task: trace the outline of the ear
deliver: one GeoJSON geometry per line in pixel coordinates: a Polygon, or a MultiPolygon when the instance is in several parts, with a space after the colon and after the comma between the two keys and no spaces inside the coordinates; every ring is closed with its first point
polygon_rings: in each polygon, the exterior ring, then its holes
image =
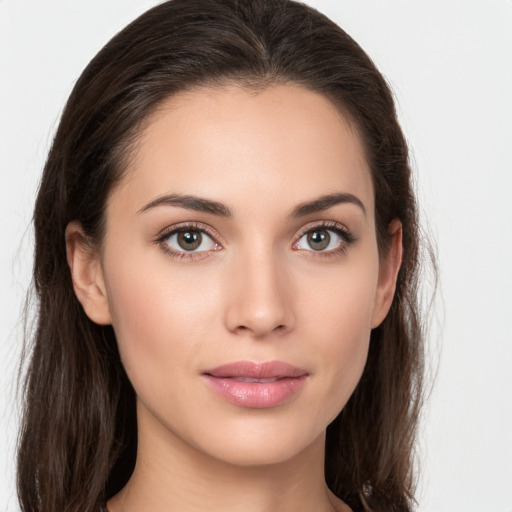
{"type": "Polygon", "coordinates": [[[73,287],[76,295],[88,317],[94,322],[101,325],[107,325],[111,323],[110,309],[98,251],[94,249],[88,241],[81,224],[75,220],[68,224],[65,233],[67,260],[71,273],[73,287]]]}
{"type": "Polygon", "coordinates": [[[402,240],[402,224],[398,219],[394,219],[389,225],[388,232],[391,237],[390,244],[387,253],[380,263],[379,275],[372,317],[372,328],[378,327],[382,322],[388,313],[391,306],[395,291],[397,278],[401,266],[403,253],[402,240]]]}

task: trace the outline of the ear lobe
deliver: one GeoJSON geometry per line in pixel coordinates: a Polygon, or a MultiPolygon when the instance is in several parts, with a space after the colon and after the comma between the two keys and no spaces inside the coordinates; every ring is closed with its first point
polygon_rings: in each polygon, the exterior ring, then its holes
{"type": "Polygon", "coordinates": [[[94,322],[101,325],[111,324],[111,317],[107,294],[98,252],[92,248],[88,241],[81,224],[75,220],[68,224],[65,234],[67,259],[70,270],[75,293],[88,317],[94,322]]]}
{"type": "Polygon", "coordinates": [[[372,317],[372,328],[378,327],[382,322],[388,313],[392,303],[395,291],[398,274],[402,263],[403,250],[402,241],[402,224],[397,218],[390,223],[388,231],[391,237],[390,245],[387,253],[381,262],[379,272],[379,276],[372,317]]]}

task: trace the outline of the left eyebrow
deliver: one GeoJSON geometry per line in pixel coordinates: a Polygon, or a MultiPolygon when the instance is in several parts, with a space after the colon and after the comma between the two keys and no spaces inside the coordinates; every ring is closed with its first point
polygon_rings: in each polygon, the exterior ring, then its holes
{"type": "Polygon", "coordinates": [[[333,194],[325,195],[313,200],[302,203],[295,207],[288,216],[288,218],[297,218],[328,209],[336,205],[349,203],[358,206],[366,217],[366,209],[362,201],[355,195],[348,193],[335,193],[333,194]]]}
{"type": "Polygon", "coordinates": [[[204,198],[192,195],[172,194],[162,196],[150,202],[138,211],[139,214],[160,206],[175,206],[190,210],[212,214],[224,217],[232,217],[232,213],[224,204],[204,198]]]}

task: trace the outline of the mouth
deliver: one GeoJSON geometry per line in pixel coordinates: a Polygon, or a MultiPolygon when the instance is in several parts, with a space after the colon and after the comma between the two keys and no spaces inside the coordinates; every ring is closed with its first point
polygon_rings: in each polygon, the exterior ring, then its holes
{"type": "Polygon", "coordinates": [[[224,377],[227,378],[232,378],[234,381],[252,383],[260,383],[275,382],[282,379],[286,378],[287,377],[271,378],[260,378],[262,379],[247,377],[224,377]]]}
{"type": "Polygon", "coordinates": [[[207,370],[202,375],[211,388],[218,395],[229,402],[238,406],[257,409],[275,407],[289,401],[303,388],[309,375],[307,371],[281,361],[273,361],[261,363],[246,361],[238,361],[207,370]]]}

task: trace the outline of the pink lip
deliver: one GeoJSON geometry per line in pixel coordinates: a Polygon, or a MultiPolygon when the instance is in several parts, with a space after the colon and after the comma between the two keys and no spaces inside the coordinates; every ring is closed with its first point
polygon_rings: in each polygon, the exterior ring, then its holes
{"type": "Polygon", "coordinates": [[[237,405],[250,408],[265,408],[274,407],[283,403],[292,397],[303,387],[309,374],[304,370],[284,362],[278,361],[259,363],[248,361],[240,361],[221,366],[205,371],[203,376],[213,390],[228,401],[237,405]]]}

